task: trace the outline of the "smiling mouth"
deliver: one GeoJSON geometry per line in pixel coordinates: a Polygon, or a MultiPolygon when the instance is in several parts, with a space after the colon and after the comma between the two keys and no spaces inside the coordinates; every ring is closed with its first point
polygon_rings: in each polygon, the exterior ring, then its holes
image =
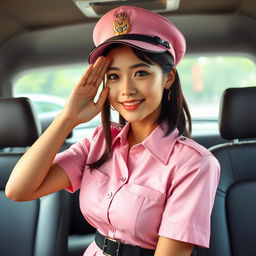
{"type": "Polygon", "coordinates": [[[122,104],[126,106],[129,106],[136,105],[142,102],[142,100],[136,100],[138,101],[128,102],[123,102],[122,104]]]}
{"type": "Polygon", "coordinates": [[[125,109],[128,110],[135,110],[138,106],[139,108],[140,104],[145,100],[132,100],[134,101],[130,101],[120,102],[125,109]]]}

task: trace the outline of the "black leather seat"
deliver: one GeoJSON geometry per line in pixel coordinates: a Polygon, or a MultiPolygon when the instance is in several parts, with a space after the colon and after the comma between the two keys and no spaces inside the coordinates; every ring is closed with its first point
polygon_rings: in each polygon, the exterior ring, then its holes
{"type": "Polygon", "coordinates": [[[67,255],[67,244],[69,217],[69,203],[64,191],[63,191],[46,196],[40,199],[27,202],[14,202],[5,197],[4,189],[9,176],[14,166],[22,155],[25,147],[29,146],[37,139],[40,134],[40,125],[34,113],[29,100],[25,98],[1,98],[0,101],[0,150],[0,179],[0,256],[7,256],[63,256],[67,255]],[[18,147],[14,152],[3,150],[7,148],[18,147]]]}
{"type": "Polygon", "coordinates": [[[249,256],[256,255],[255,251],[256,237],[256,87],[250,87],[246,88],[231,88],[226,90],[223,95],[220,111],[220,120],[219,118],[220,133],[223,138],[234,142],[222,144],[215,146],[210,149],[219,161],[221,166],[221,175],[213,211],[212,216],[212,231],[209,249],[198,248],[196,255],[203,256],[249,256]]]}

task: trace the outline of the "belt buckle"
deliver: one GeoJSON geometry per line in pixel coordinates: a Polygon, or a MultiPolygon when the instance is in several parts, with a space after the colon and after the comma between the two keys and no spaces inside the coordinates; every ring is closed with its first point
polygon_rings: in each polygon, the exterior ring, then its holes
{"type": "Polygon", "coordinates": [[[103,255],[110,256],[114,256],[114,255],[107,254],[106,252],[108,245],[108,240],[112,241],[116,243],[117,243],[117,247],[115,256],[120,256],[119,255],[120,251],[121,242],[112,238],[106,237],[105,235],[104,239],[103,250],[102,248],[103,255]]]}

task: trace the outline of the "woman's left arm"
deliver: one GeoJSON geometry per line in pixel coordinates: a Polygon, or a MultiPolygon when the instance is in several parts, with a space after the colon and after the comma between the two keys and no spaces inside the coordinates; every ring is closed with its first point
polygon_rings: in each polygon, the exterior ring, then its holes
{"type": "Polygon", "coordinates": [[[159,237],[156,249],[154,256],[190,256],[193,249],[194,245],[189,243],[183,242],[168,238],[160,236],[159,237]]]}

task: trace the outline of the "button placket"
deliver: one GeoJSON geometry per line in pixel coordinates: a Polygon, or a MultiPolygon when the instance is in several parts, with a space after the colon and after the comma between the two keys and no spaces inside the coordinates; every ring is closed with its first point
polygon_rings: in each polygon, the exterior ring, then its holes
{"type": "Polygon", "coordinates": [[[114,190],[116,189],[112,188],[112,190],[110,187],[110,190],[106,191],[106,193],[104,197],[104,201],[103,199],[101,206],[100,207],[100,211],[102,216],[105,221],[105,222],[110,224],[108,216],[109,213],[108,212],[110,205],[114,195],[114,190]]]}

